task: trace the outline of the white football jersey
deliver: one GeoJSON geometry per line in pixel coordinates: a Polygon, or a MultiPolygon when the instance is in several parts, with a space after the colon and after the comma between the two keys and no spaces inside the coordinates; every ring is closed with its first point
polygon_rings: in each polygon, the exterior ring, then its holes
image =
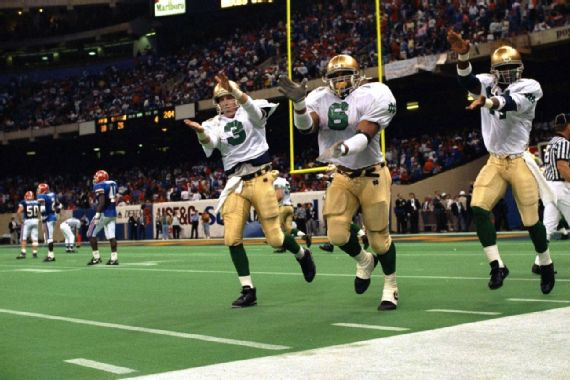
{"type": "MultiPolygon", "coordinates": [[[[306,99],[307,109],[311,112],[315,112],[319,115],[320,123],[318,133],[319,152],[322,154],[328,148],[336,143],[353,137],[357,132],[357,124],[364,120],[376,123],[380,126],[380,130],[386,128],[396,113],[396,101],[388,86],[378,82],[363,84],[343,99],[338,97],[327,87],[320,87],[310,92],[306,99]]],[[[378,133],[370,142],[365,150],[357,154],[332,158],[330,163],[347,167],[351,169],[358,169],[372,165],[384,160],[381,152],[378,133]]]]}
{"type": "Polygon", "coordinates": [[[278,177],[273,183],[274,188],[279,189],[283,189],[284,197],[280,200],[279,205],[292,205],[292,202],[290,196],[290,185],[288,181],[284,178],[282,177],[278,177]]]}
{"type": "Polygon", "coordinates": [[[480,74],[476,76],[481,82],[481,95],[488,97],[504,95],[510,95],[517,106],[517,110],[502,112],[481,107],[482,135],[486,149],[491,153],[502,155],[523,153],[527,148],[529,141],[529,137],[535,115],[536,104],[543,94],[540,84],[532,79],[521,79],[511,84],[504,90],[495,85],[495,77],[490,74],[480,74]]]}
{"type": "MultiPolygon", "coordinates": [[[[243,107],[239,107],[234,117],[230,119],[222,115],[218,115],[204,122],[202,125],[205,128],[216,148],[220,150],[225,171],[229,170],[239,163],[256,158],[260,156],[269,149],[266,139],[266,132],[265,128],[267,119],[275,110],[278,105],[262,99],[252,101],[265,112],[265,116],[259,125],[254,125],[243,107]]],[[[205,153],[209,158],[213,152],[213,149],[203,146],[205,153]]]]}

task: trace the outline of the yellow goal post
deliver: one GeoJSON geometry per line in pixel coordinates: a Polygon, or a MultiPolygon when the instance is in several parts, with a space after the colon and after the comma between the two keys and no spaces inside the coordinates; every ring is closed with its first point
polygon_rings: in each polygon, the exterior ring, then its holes
{"type": "MultiPolygon", "coordinates": [[[[308,168],[295,169],[294,127],[293,122],[293,104],[291,100],[289,100],[289,127],[290,149],[290,174],[301,174],[325,172],[331,170],[331,165],[308,168]]],[[[377,45],[378,77],[381,83],[383,74],[382,69],[381,29],[380,10],[380,0],[375,0],[375,12],[377,45]]],[[[291,0],[286,0],[286,17],[287,53],[287,70],[289,78],[292,79],[292,64],[291,41],[291,0]]],[[[385,158],[385,134],[383,129],[380,134],[380,141],[382,154],[385,158]]]]}

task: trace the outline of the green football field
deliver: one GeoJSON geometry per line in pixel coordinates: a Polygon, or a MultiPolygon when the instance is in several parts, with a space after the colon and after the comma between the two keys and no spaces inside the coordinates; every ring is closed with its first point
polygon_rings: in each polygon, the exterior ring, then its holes
{"type": "MultiPolygon", "coordinates": [[[[478,242],[399,242],[397,263],[400,298],[398,311],[377,312],[383,281],[379,267],[374,273],[371,286],[364,295],[356,295],[353,289],[354,261],[337,249],[333,254],[325,253],[312,246],[318,273],[313,283],[305,283],[298,265],[291,254],[274,254],[267,245],[246,246],[258,299],[258,306],[232,310],[231,303],[239,294],[240,286],[226,248],[222,246],[119,246],[119,267],[86,266],[91,251],[84,245],[77,254],[65,254],[62,247],[55,248],[57,262],[42,263],[46,249],[42,248],[39,259],[16,260],[17,247],[0,248],[0,379],[110,379],[145,375],[351,343],[533,312],[570,306],[570,242],[552,242],[551,249],[558,275],[552,294],[544,295],[539,290],[539,277],[529,272],[533,260],[532,245],[528,239],[500,241],[501,254],[511,273],[500,290],[490,291],[487,286],[489,268],[478,242]]],[[[105,262],[109,256],[109,246],[100,249],[105,262]]]]}

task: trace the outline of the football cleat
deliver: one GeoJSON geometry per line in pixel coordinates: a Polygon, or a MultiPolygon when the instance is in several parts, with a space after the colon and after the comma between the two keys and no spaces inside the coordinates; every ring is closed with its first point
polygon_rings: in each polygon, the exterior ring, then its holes
{"type": "Polygon", "coordinates": [[[119,265],[119,263],[118,259],[116,260],[109,259],[106,264],[107,265],[119,265]]]}
{"type": "Polygon", "coordinates": [[[316,267],[312,257],[311,252],[308,248],[305,248],[305,253],[302,258],[296,259],[299,263],[301,267],[306,282],[312,282],[316,274],[316,267]]]}
{"type": "Polygon", "coordinates": [[[543,294],[549,294],[552,290],[555,284],[555,273],[553,263],[546,265],[540,266],[540,272],[541,280],[540,284],[541,290],[543,294]]]}
{"type": "Polygon", "coordinates": [[[356,276],[354,282],[354,289],[357,294],[363,294],[368,288],[371,282],[371,275],[374,269],[378,265],[378,260],[377,256],[369,252],[365,251],[368,255],[368,263],[363,266],[356,262],[356,276]]]}
{"type": "Polygon", "coordinates": [[[33,258],[38,258],[38,257],[37,253],[33,253],[33,258]]]}
{"type": "Polygon", "coordinates": [[[55,257],[52,257],[46,256],[43,261],[44,262],[52,262],[56,261],[55,257]]]}
{"type": "Polygon", "coordinates": [[[26,254],[25,253],[21,253],[15,258],[18,259],[24,259],[26,258],[26,254]]]}
{"type": "Polygon", "coordinates": [[[109,179],[109,174],[104,170],[98,170],[95,174],[93,178],[93,182],[94,184],[99,183],[105,181],[109,179]]]}
{"type": "Polygon", "coordinates": [[[326,244],[319,245],[319,249],[332,253],[334,250],[334,246],[330,243],[324,243],[326,244]]]}
{"type": "Polygon", "coordinates": [[[490,289],[496,289],[500,288],[503,284],[504,279],[508,276],[509,272],[508,268],[506,266],[502,268],[499,267],[498,260],[495,260],[490,263],[491,268],[490,275],[491,276],[488,285],[490,289]]]}
{"type": "Polygon", "coordinates": [[[536,264],[533,264],[531,270],[531,272],[535,274],[540,275],[540,266],[536,264]]]}
{"type": "Polygon", "coordinates": [[[249,286],[243,286],[240,297],[233,301],[232,306],[234,308],[240,308],[244,307],[253,306],[257,304],[256,299],[257,301],[256,294],[256,289],[249,286]]]}
{"type": "Polygon", "coordinates": [[[378,307],[378,311],[384,311],[393,310],[397,309],[397,305],[399,297],[398,288],[388,287],[385,286],[383,290],[381,301],[378,307]]]}
{"type": "Polygon", "coordinates": [[[93,257],[92,257],[90,261],[86,264],[89,265],[94,265],[98,264],[102,262],[101,258],[97,258],[97,259],[93,257]]]}
{"type": "Polygon", "coordinates": [[[311,234],[307,234],[303,236],[302,237],[302,238],[305,242],[307,247],[310,247],[312,244],[312,236],[311,234]]]}
{"type": "Polygon", "coordinates": [[[367,250],[369,246],[369,241],[367,235],[363,235],[361,238],[361,239],[363,246],[364,250],[367,250]]]}

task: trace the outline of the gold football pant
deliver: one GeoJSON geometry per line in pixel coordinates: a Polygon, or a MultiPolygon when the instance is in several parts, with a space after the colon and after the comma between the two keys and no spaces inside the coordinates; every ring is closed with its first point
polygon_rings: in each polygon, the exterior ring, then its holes
{"type": "Polygon", "coordinates": [[[363,222],[366,229],[371,249],[378,254],[383,254],[387,252],[391,243],[391,239],[388,228],[391,178],[388,168],[379,164],[374,166],[374,173],[378,174],[378,177],[371,177],[363,176],[351,178],[337,171],[332,182],[326,192],[326,200],[323,211],[327,225],[327,237],[332,244],[339,246],[345,245],[349,241],[351,220],[360,206],[363,216],[363,222]]]}
{"type": "Polygon", "coordinates": [[[293,215],[293,206],[289,205],[281,205],[283,206],[279,206],[279,220],[282,231],[283,231],[290,234],[292,229],[293,215]]]}
{"type": "Polygon", "coordinates": [[[255,208],[260,222],[266,237],[267,242],[274,248],[279,248],[283,246],[284,235],[280,227],[279,218],[279,208],[273,184],[275,176],[271,171],[244,182],[241,194],[231,193],[226,200],[223,207],[222,212],[224,223],[224,241],[226,246],[235,246],[243,243],[243,230],[249,216],[251,205],[255,208]]]}
{"type": "Polygon", "coordinates": [[[539,197],[538,186],[533,175],[522,157],[511,158],[507,157],[501,157],[492,154],[485,165],[479,173],[475,181],[471,205],[473,207],[479,207],[487,211],[491,211],[499,200],[503,197],[509,183],[512,188],[514,197],[524,226],[529,227],[534,225],[539,221],[538,210],[538,201],[539,197]]]}

